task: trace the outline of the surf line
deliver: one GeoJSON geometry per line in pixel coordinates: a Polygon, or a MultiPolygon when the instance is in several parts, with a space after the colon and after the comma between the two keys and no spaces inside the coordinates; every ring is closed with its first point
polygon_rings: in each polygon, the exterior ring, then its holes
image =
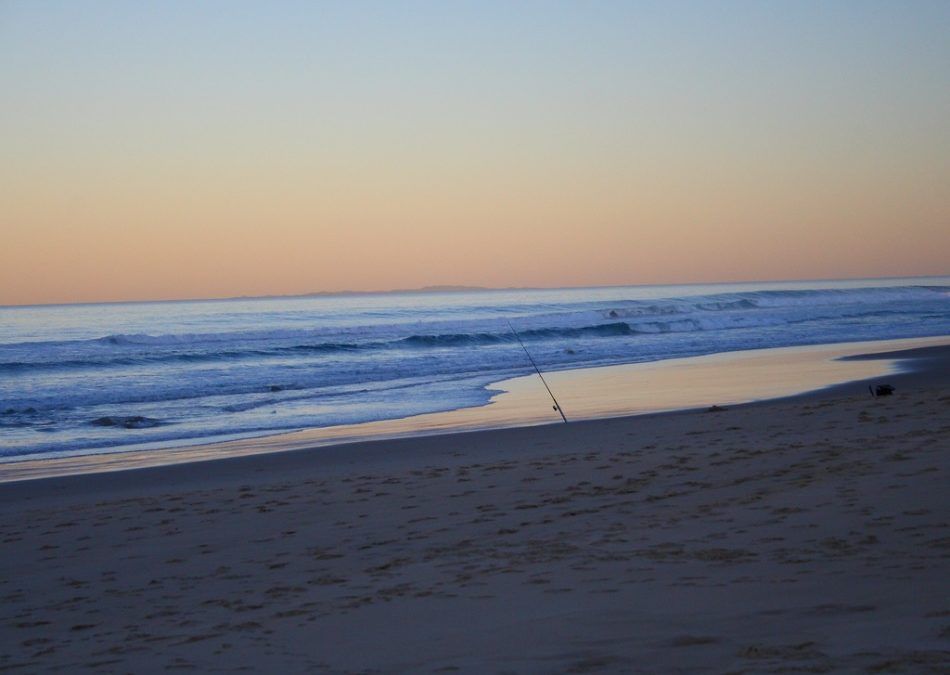
{"type": "Polygon", "coordinates": [[[509,328],[524,351],[531,364],[534,368],[554,403],[553,409],[558,412],[565,423],[569,423],[563,411],[533,358],[531,356],[519,335],[515,330],[510,322],[506,319],[509,328]]]}

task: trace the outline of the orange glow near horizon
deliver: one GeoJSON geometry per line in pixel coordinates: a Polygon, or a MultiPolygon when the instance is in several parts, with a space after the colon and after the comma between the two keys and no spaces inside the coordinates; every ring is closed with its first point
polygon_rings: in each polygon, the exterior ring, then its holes
{"type": "Polygon", "coordinates": [[[97,183],[79,176],[57,178],[53,183],[70,186],[70,193],[27,186],[4,204],[7,244],[0,255],[0,304],[267,295],[342,290],[381,290],[443,284],[540,287],[946,274],[950,237],[950,214],[939,213],[940,203],[902,202],[913,186],[892,187],[888,193],[872,183],[836,199],[820,194],[809,204],[795,204],[800,193],[817,194],[821,185],[808,185],[791,192],[783,181],[765,185],[727,175],[704,184],[671,175],[645,180],[618,172],[605,186],[603,176],[557,176],[492,172],[462,180],[448,172],[412,184],[396,175],[365,175],[319,189],[333,180],[315,181],[312,193],[306,187],[282,184],[265,167],[229,184],[213,184],[210,173],[177,185],[135,184],[127,177],[97,183]]]}

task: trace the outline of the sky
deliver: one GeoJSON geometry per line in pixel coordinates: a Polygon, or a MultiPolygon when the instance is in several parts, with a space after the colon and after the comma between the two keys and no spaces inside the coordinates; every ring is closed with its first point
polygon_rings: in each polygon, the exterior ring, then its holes
{"type": "Polygon", "coordinates": [[[0,304],[191,298],[402,288],[444,284],[534,287],[950,274],[950,1],[696,2],[513,2],[177,2],[0,0],[0,304]]]}

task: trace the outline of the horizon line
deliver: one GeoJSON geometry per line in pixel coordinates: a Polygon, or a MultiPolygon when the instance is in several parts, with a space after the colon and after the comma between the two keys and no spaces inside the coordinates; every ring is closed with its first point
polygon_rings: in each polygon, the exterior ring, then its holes
{"type": "Polygon", "coordinates": [[[917,279],[948,277],[950,274],[924,274],[920,275],[833,277],[785,279],[767,279],[663,283],[600,284],[569,286],[486,286],[441,284],[410,288],[379,290],[352,290],[318,291],[299,293],[223,296],[213,297],[89,301],[10,304],[0,304],[0,309],[105,305],[179,303],[198,302],[228,302],[252,300],[294,299],[383,295],[416,295],[446,293],[524,291],[599,289],[637,287],[680,286],[708,286],[767,283],[824,282],[917,279]]]}

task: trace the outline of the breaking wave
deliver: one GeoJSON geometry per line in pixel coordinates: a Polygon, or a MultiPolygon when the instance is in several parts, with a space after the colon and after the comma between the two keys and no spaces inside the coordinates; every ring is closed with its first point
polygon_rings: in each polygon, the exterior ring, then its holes
{"type": "MultiPolygon", "coordinates": [[[[409,331],[420,326],[419,322],[341,331],[313,328],[166,334],[119,333],[88,339],[0,344],[0,372],[13,374],[46,371],[133,367],[154,364],[193,364],[371,353],[407,349],[443,349],[505,345],[516,338],[502,321],[492,318],[420,324],[457,330],[409,331]]],[[[628,337],[653,334],[703,332],[772,327],[819,321],[881,320],[903,314],[916,302],[937,318],[948,300],[948,289],[940,285],[878,288],[756,291],[651,300],[631,300],[620,303],[577,303],[546,308],[515,322],[520,338],[528,342],[628,337]]]]}

